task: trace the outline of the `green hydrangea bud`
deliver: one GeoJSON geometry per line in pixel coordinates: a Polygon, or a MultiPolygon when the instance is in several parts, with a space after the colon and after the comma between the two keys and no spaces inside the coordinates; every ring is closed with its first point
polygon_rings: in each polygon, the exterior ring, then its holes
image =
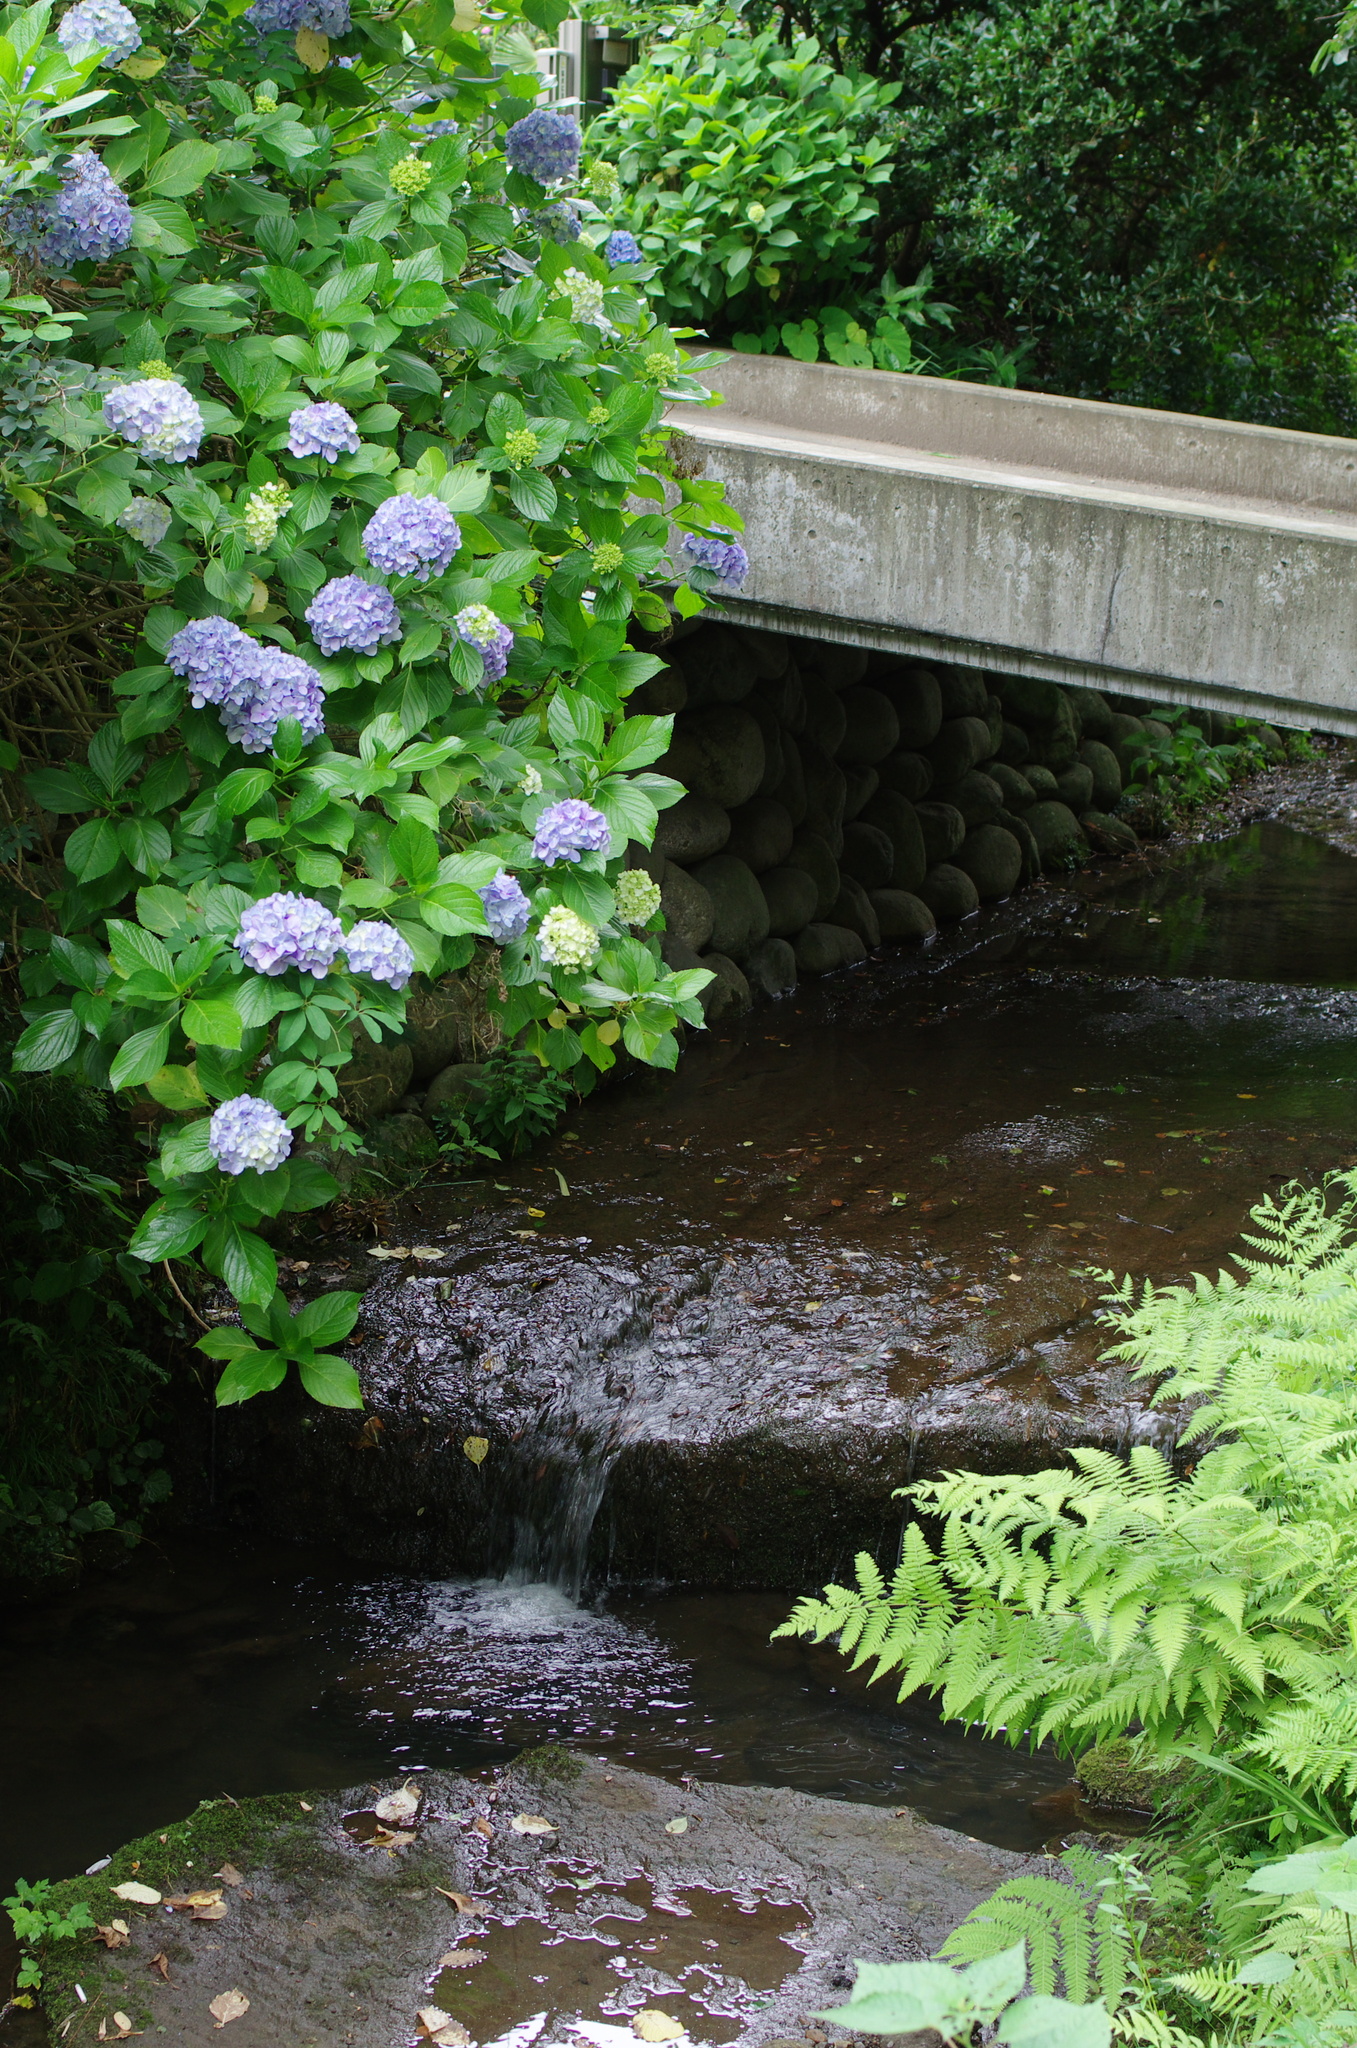
{"type": "Polygon", "coordinates": [[[388,175],[391,186],[403,198],[412,199],[427,189],[433,177],[432,166],[413,154],[393,165],[388,175]]]}
{"type": "Polygon", "coordinates": [[[505,454],[510,463],[516,468],[534,462],[541,445],[538,437],[531,429],[523,428],[510,431],[505,437],[503,444],[505,454]]]}
{"type": "Polygon", "coordinates": [[[247,501],[243,516],[243,526],[246,540],[258,552],[271,545],[276,536],[279,524],[291,508],[292,494],[283,482],[272,482],[255,491],[247,501]]]}
{"type": "Polygon", "coordinates": [[[601,575],[613,574],[622,567],[624,559],[623,552],[618,544],[610,541],[601,544],[594,551],[595,570],[601,575]]]}
{"type": "Polygon", "coordinates": [[[639,926],[647,924],[659,908],[661,901],[661,888],[641,869],[628,869],[619,876],[614,888],[618,916],[628,924],[639,926]]]}
{"type": "Polygon", "coordinates": [[[643,367],[647,377],[657,382],[663,382],[675,374],[676,365],[673,357],[664,351],[653,351],[644,358],[643,367]]]}
{"type": "Polygon", "coordinates": [[[587,423],[591,426],[599,426],[605,424],[609,418],[609,409],[605,404],[597,403],[591,407],[587,416],[587,423]]]}
{"type": "Polygon", "coordinates": [[[174,370],[165,360],[153,358],[142,361],[138,366],[138,373],[141,378],[150,380],[179,382],[174,370]]]}

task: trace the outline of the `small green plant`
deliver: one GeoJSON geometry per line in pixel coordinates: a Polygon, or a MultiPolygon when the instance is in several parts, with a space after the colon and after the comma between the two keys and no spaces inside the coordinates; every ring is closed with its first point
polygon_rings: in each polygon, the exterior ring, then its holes
{"type": "Polygon", "coordinates": [[[945,2044],[970,2043],[977,2028],[995,2026],[995,2038],[1007,2048],[1109,2048],[1112,2021],[1102,2004],[1077,2004],[1042,1993],[1022,1997],[1027,1977],[1026,1944],[1021,1940],[1011,1947],[957,1970],[938,1960],[882,1965],[859,1961],[849,2002],[815,2016],[866,2035],[895,2035],[935,2030],[945,2044]]]}
{"type": "Polygon", "coordinates": [[[494,1160],[521,1155],[556,1126],[572,1097],[572,1087],[562,1076],[513,1048],[500,1048],[490,1054],[479,1082],[463,1099],[434,1110],[431,1118],[441,1138],[440,1155],[456,1164],[469,1165],[479,1159],[494,1160]]]}
{"type": "Polygon", "coordinates": [[[42,1944],[54,1940],[73,1939],[77,1934],[94,1930],[95,1923],[88,1906],[82,1900],[59,1909],[46,1903],[53,1889],[51,1881],[43,1879],[31,1882],[18,1877],[14,1893],[2,1902],[12,1922],[15,1937],[23,1952],[16,1981],[20,1993],[38,1990],[42,1983],[42,1967],[33,1951],[42,1944]]]}
{"type": "Polygon", "coordinates": [[[959,345],[951,336],[954,308],[933,296],[932,266],[926,266],[914,284],[901,287],[889,271],[877,289],[861,294],[852,311],[832,305],[797,321],[770,322],[757,332],[743,331],[732,336],[732,345],[743,353],[786,353],[802,361],[815,362],[823,356],[841,366],[976,379],[1012,388],[1016,383],[1027,350],[1025,344],[1011,350],[1000,346],[959,345]]]}

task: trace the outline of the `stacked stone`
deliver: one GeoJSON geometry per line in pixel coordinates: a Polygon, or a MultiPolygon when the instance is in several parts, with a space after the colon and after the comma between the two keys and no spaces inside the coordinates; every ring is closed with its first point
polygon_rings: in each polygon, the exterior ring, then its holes
{"type": "Polygon", "coordinates": [[[1097,691],[937,664],[927,666],[890,654],[700,620],[666,643],[667,666],[632,699],[632,709],[677,714],[671,750],[658,767],[683,783],[689,794],[660,817],[654,848],[633,856],[660,886],[667,927],[662,949],[671,967],[705,965],[717,976],[708,996],[708,1021],[744,1010],[756,997],[786,994],[800,978],[853,964],[882,943],[911,943],[1046,872],[1067,870],[1091,855],[1133,852],[1135,832],[1113,814],[1120,800],[1129,738],[1156,722],[1117,710],[1097,691]]]}

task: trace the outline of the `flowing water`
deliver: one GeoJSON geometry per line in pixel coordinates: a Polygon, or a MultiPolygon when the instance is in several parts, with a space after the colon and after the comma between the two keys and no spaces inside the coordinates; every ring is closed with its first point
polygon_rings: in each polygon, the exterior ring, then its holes
{"type": "Polygon", "coordinates": [[[111,1576],[11,1616],[0,1658],[0,1739],[16,1760],[0,1811],[2,1875],[62,1874],[212,1795],[347,1784],[420,1766],[488,1767],[528,1743],[554,1738],[652,1769],[905,1806],[999,1845],[1033,1847],[1068,1819],[1066,1766],[944,1730],[927,1709],[862,1686],[829,1651],[767,1640],[795,1591],[849,1562],[863,1529],[886,1564],[899,1530],[888,1489],[958,1450],[1030,1463],[1083,1436],[1123,1442],[1165,1429],[1102,1351],[1091,1268],[1180,1277],[1221,1263],[1259,1194],[1357,1158],[1357,862],[1343,847],[1351,788],[1328,766],[1301,789],[1314,831],[1268,819],[1213,842],[1034,893],[975,920],[922,955],[870,963],[698,1045],[675,1076],[600,1095],[545,1152],[485,1183],[430,1189],[375,1223],[379,1241],[439,1248],[428,1271],[335,1235],[308,1250],[309,1279],[366,1288],[364,1362],[388,1423],[381,1443],[330,1417],[331,1498],[304,1440],[255,1403],[218,1439],[215,1516],[111,1576]],[[862,1514],[816,1464],[829,1440],[865,1445],[862,1514]],[[482,1419],[500,1452],[473,1469],[460,1441],[482,1419]],[[445,1512],[429,1474],[485,1489],[445,1512]],[[309,1553],[279,1540],[310,1528],[336,1540],[309,1553]]]}

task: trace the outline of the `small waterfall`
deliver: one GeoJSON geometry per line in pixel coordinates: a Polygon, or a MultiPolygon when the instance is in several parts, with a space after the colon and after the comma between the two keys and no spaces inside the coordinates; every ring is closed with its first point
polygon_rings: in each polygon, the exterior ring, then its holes
{"type": "Polygon", "coordinates": [[[612,1434],[601,1440],[549,1435],[544,1431],[532,1445],[523,1447],[525,1459],[539,1459],[521,1510],[516,1514],[514,1541],[504,1582],[511,1584],[549,1584],[578,1604],[584,1585],[590,1539],[620,1445],[612,1434]]]}

